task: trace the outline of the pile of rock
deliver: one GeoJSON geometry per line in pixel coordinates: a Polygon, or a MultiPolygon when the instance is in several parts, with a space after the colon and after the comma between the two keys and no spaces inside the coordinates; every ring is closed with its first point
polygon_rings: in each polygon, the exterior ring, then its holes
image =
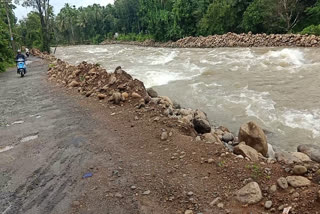
{"type": "Polygon", "coordinates": [[[263,34],[251,34],[253,33],[243,34],[228,33],[223,35],[216,35],[205,37],[187,37],[179,40],[175,43],[176,47],[189,47],[187,48],[196,47],[208,48],[221,47],[292,47],[290,46],[299,47],[320,47],[320,37],[313,35],[287,34],[269,34],[271,35],[263,34]]]}
{"type": "Polygon", "coordinates": [[[96,97],[100,100],[107,99],[115,104],[119,104],[129,99],[134,99],[139,101],[139,103],[143,105],[149,101],[150,99],[142,82],[133,78],[119,67],[114,71],[116,72],[110,74],[104,69],[97,65],[84,62],[81,63],[77,66],[70,65],[67,63],[56,58],[52,63],[48,71],[49,79],[50,81],[54,80],[70,88],[77,88],[81,94],[87,97],[96,97]]]}
{"type": "Polygon", "coordinates": [[[320,37],[313,35],[289,34],[253,34],[249,32],[248,34],[242,33],[243,34],[230,33],[220,35],[213,35],[205,37],[189,37],[183,38],[175,42],[169,41],[165,43],[155,42],[152,40],[147,40],[143,42],[133,41],[126,41],[106,40],[100,44],[118,44],[137,45],[141,46],[164,47],[189,48],[205,48],[228,47],[320,47],[320,37]]]}

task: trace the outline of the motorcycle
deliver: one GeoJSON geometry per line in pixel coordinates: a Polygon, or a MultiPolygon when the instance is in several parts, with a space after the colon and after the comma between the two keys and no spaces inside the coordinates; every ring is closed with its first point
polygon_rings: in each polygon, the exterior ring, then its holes
{"type": "Polygon", "coordinates": [[[25,77],[24,76],[26,73],[26,69],[25,60],[21,58],[20,58],[16,61],[17,63],[17,73],[21,75],[21,77],[25,77]]]}

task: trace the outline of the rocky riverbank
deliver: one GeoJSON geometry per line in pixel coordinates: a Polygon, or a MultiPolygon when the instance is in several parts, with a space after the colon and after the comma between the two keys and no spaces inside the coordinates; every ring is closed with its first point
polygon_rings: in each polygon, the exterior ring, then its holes
{"type": "Polygon", "coordinates": [[[222,35],[214,35],[206,37],[189,37],[183,38],[175,42],[170,41],[165,43],[155,42],[151,40],[147,40],[143,42],[133,41],[125,41],[107,40],[101,43],[102,45],[111,44],[118,44],[135,45],[144,46],[159,47],[182,48],[206,48],[229,47],[320,47],[320,36],[311,35],[289,34],[254,34],[250,33],[246,34],[241,34],[229,33],[222,35]]]}
{"type": "MultiPolygon", "coordinates": [[[[245,205],[255,205],[257,210],[276,213],[297,213],[318,213],[320,206],[320,167],[319,163],[320,147],[313,145],[300,145],[295,153],[280,151],[274,152],[271,145],[267,143],[267,137],[261,128],[254,122],[245,123],[240,127],[238,136],[236,136],[225,127],[213,127],[205,113],[200,110],[184,109],[168,97],[160,96],[152,89],[146,89],[141,81],[134,79],[118,66],[113,73],[109,73],[98,65],[83,62],[76,66],[71,65],[52,56],[33,50],[33,54],[50,61],[50,67],[48,71],[49,80],[71,89],[75,89],[85,97],[94,98],[98,101],[108,103],[115,108],[130,104],[129,109],[136,110],[146,109],[145,115],[150,110],[158,112],[146,121],[161,121],[168,127],[178,127],[180,134],[190,136],[194,142],[212,146],[211,150],[217,152],[210,158],[201,158],[201,164],[211,164],[216,163],[218,167],[223,168],[227,165],[232,165],[225,173],[229,177],[238,173],[248,177],[239,184],[238,189],[231,190],[236,193],[232,197],[239,203],[245,205]],[[236,165],[245,166],[248,174],[243,173],[236,165]],[[225,163],[230,160],[230,164],[225,163]]],[[[221,209],[221,213],[235,213],[224,207],[225,201],[221,201],[221,197],[216,197],[209,205],[216,206],[221,209]]],[[[158,125],[163,130],[159,136],[159,141],[166,142],[174,133],[158,125]]],[[[184,159],[185,153],[173,154],[171,160],[184,159]]],[[[229,178],[229,182],[239,183],[238,176],[229,178]]],[[[192,209],[188,209],[184,213],[194,213],[192,209]]],[[[212,175],[218,177],[220,175],[212,175]]]]}

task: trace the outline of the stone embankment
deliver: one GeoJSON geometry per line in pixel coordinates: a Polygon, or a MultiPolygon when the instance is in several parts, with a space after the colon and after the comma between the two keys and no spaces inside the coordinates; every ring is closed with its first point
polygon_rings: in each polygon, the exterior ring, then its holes
{"type": "MultiPolygon", "coordinates": [[[[126,103],[130,103],[138,109],[147,108],[157,108],[161,110],[161,114],[168,118],[179,122],[184,128],[188,135],[193,137],[195,141],[213,145],[224,145],[228,150],[224,155],[231,153],[236,164],[237,160],[244,160],[254,165],[248,165],[253,174],[253,178],[260,175],[258,173],[265,173],[267,177],[274,173],[278,177],[271,186],[261,188],[262,183],[258,183],[252,179],[247,180],[247,182],[235,192],[234,198],[238,203],[246,205],[256,204],[261,202],[264,209],[274,213],[280,211],[284,213],[300,213],[301,210],[307,209],[308,204],[310,209],[314,208],[320,210],[320,147],[313,145],[301,145],[297,148],[297,152],[291,153],[283,151],[278,151],[274,152],[272,146],[267,142],[267,138],[263,130],[254,122],[249,122],[244,124],[240,127],[238,136],[234,136],[225,126],[213,127],[210,122],[206,114],[200,110],[187,109],[183,108],[168,97],[160,96],[152,89],[146,89],[141,81],[134,79],[118,66],[113,73],[109,73],[98,65],[83,62],[76,66],[71,65],[52,56],[33,50],[32,52],[40,57],[51,61],[50,67],[48,71],[49,80],[69,88],[74,88],[85,97],[94,97],[98,100],[105,100],[116,105],[122,105],[126,103]],[[271,168],[266,167],[263,172],[259,172],[260,168],[254,164],[269,165],[280,165],[280,171],[275,171],[271,172],[271,168]],[[283,198],[288,198],[292,198],[290,204],[283,204],[279,207],[275,207],[274,203],[279,204],[283,198]],[[309,199],[304,200],[300,195],[305,195],[309,199]]],[[[172,134],[164,130],[158,138],[165,142],[172,134]]],[[[216,161],[223,166],[223,162],[212,159],[202,161],[209,164],[216,161]]],[[[213,206],[217,203],[217,206],[224,206],[217,202],[212,202],[213,206]]],[[[152,120],[159,120],[160,116],[156,117],[152,120]]],[[[186,213],[193,213],[192,210],[187,210],[186,213]]],[[[237,169],[232,169],[236,173],[237,169]]]]}
{"type": "Polygon", "coordinates": [[[311,35],[291,34],[251,34],[253,33],[243,34],[228,33],[223,35],[215,35],[204,37],[189,37],[183,38],[175,42],[170,41],[163,43],[159,42],[155,42],[151,40],[147,40],[143,42],[131,41],[125,41],[107,40],[101,43],[102,45],[109,44],[120,44],[135,45],[144,46],[159,47],[182,48],[206,48],[229,47],[320,47],[320,36],[311,35]]]}

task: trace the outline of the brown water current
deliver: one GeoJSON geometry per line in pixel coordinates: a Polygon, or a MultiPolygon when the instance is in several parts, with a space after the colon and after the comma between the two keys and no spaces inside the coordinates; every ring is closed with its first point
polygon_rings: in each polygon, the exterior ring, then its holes
{"type": "Polygon", "coordinates": [[[59,47],[55,56],[75,65],[83,61],[102,64],[108,71],[112,71],[119,65],[134,77],[144,82],[146,87],[153,87],[161,95],[167,95],[184,107],[199,108],[207,113],[212,123],[216,125],[223,125],[229,128],[233,133],[237,134],[240,125],[250,120],[257,121],[268,133],[268,140],[274,147],[278,147],[291,151],[295,151],[298,144],[312,143],[320,146],[320,48],[228,48],[206,49],[177,49],[144,47],[120,45],[101,45],[97,46],[81,46],[59,47]]]}

